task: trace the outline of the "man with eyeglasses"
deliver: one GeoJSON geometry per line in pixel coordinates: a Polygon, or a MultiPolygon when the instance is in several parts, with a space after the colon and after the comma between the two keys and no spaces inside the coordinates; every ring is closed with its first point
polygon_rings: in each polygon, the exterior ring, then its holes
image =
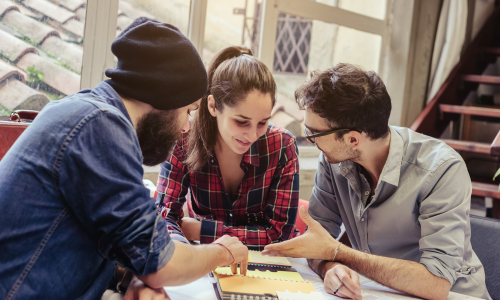
{"type": "Polygon", "coordinates": [[[394,289],[428,299],[446,300],[449,290],[485,299],[491,299],[487,291],[483,266],[471,247],[469,214],[471,195],[471,182],[464,162],[458,153],[441,141],[404,128],[387,125],[391,109],[391,101],[384,84],[377,74],[349,64],[339,64],[325,71],[312,73],[312,78],[294,93],[299,106],[305,110],[305,136],[322,151],[309,206],[309,213],[301,206],[299,214],[309,227],[304,235],[285,242],[266,246],[263,254],[308,258],[309,266],[323,278],[326,292],[342,297],[362,299],[358,273],[394,289]],[[337,241],[343,223],[353,249],[337,241]]]}

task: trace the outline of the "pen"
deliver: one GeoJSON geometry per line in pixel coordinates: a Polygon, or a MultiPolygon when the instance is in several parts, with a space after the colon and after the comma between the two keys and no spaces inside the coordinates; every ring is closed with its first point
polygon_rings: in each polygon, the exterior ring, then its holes
{"type": "Polygon", "coordinates": [[[336,294],[343,285],[342,281],[336,289],[335,289],[333,294],[336,295],[336,294]]]}

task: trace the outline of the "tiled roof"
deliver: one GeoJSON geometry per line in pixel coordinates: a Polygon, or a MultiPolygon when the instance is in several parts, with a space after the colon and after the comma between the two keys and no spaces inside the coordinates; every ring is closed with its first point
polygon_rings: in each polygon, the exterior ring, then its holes
{"type": "MultiPolygon", "coordinates": [[[[0,115],[5,113],[5,109],[10,110],[23,108],[40,110],[49,101],[49,97],[55,99],[60,98],[65,95],[72,94],[79,90],[83,53],[81,43],[83,39],[86,4],[86,0],[0,0],[0,115]]],[[[136,17],[145,16],[153,18],[153,16],[123,0],[120,0],[117,30],[117,35],[130,24],[136,17]]]]}
{"type": "Polygon", "coordinates": [[[0,104],[8,110],[23,109],[30,109],[39,110],[50,101],[48,97],[25,84],[25,76],[14,67],[0,60],[0,104]]]}

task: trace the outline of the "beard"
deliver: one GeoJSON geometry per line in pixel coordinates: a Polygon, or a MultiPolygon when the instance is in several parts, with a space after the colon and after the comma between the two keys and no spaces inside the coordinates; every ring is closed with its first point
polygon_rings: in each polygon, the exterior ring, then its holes
{"type": "Polygon", "coordinates": [[[357,162],[361,156],[361,153],[357,150],[353,150],[349,147],[346,145],[342,145],[344,146],[339,147],[332,151],[326,152],[322,150],[322,149],[318,147],[323,153],[326,159],[329,164],[337,164],[347,160],[350,160],[354,162],[357,162]]]}
{"type": "Polygon", "coordinates": [[[181,129],[179,125],[175,123],[177,116],[176,110],[171,110],[167,111],[153,111],[143,116],[139,121],[137,125],[136,131],[143,157],[143,164],[147,166],[155,166],[165,161],[170,153],[174,144],[182,137],[181,133],[181,129]]]}

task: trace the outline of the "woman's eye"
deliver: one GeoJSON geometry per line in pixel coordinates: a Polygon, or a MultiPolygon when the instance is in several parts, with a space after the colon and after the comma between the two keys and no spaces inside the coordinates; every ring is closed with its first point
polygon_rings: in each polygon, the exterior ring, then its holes
{"type": "Polygon", "coordinates": [[[247,123],[248,122],[244,121],[235,120],[238,125],[246,125],[247,123]]]}
{"type": "Polygon", "coordinates": [[[262,126],[266,125],[267,124],[267,120],[266,122],[259,122],[258,124],[262,126]]]}

